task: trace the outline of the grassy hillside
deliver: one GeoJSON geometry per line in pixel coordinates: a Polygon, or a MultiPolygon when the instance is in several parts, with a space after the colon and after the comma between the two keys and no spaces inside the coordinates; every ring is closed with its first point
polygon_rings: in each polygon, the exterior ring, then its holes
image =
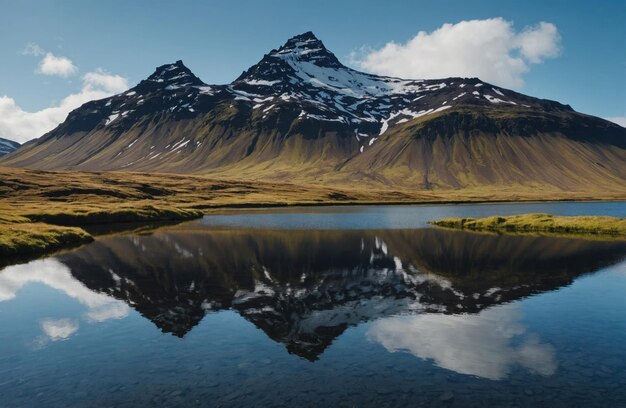
{"type": "Polygon", "coordinates": [[[287,110],[263,119],[257,111],[249,112],[242,107],[218,105],[201,120],[172,120],[164,118],[156,123],[149,115],[122,132],[104,128],[58,135],[62,129],[24,147],[17,153],[0,160],[0,164],[50,170],[94,171],[109,170],[201,175],[238,182],[242,180],[334,187],[338,189],[416,191],[444,197],[475,194],[484,197],[506,191],[516,200],[529,195],[545,199],[567,196],[585,196],[603,198],[625,196],[626,170],[626,130],[609,122],[574,112],[544,112],[523,108],[476,107],[460,106],[438,113],[424,116],[390,128],[361,153],[354,133],[336,122],[304,122],[298,119],[298,112],[287,110]],[[188,141],[184,148],[173,148],[184,140],[188,141]]]}
{"type": "Polygon", "coordinates": [[[411,188],[439,190],[471,188],[489,190],[508,188],[573,191],[623,192],[626,179],[626,132],[605,124],[601,121],[578,114],[566,113],[547,114],[521,110],[515,112],[493,110],[489,112],[459,108],[412,121],[391,130],[376,141],[372,148],[346,162],[340,169],[347,173],[366,173],[411,188]]]}

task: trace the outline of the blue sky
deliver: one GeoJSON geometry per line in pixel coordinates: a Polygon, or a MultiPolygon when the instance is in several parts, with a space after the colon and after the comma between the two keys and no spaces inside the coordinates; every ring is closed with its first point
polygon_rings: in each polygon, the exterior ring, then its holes
{"type": "MultiPolygon", "coordinates": [[[[522,33],[525,27],[547,22],[555,25],[560,37],[558,56],[547,57],[536,63],[528,63],[528,71],[519,75],[524,84],[517,89],[524,93],[567,103],[579,111],[603,117],[626,117],[626,1],[482,1],[478,2],[458,1],[323,1],[307,2],[285,1],[201,1],[67,1],[0,0],[0,97],[10,98],[14,106],[24,112],[35,112],[60,103],[68,95],[78,93],[86,86],[84,75],[91,72],[102,72],[123,77],[131,86],[150,74],[156,66],[181,59],[206,83],[226,83],[232,80],[271,49],[279,46],[295,34],[311,30],[345,63],[360,69],[373,66],[349,60],[351,53],[382,49],[390,41],[404,44],[421,31],[430,33],[447,23],[454,24],[468,20],[482,20],[500,17],[511,24],[514,33],[522,33]],[[69,59],[76,72],[66,75],[42,74],[38,67],[46,53],[69,59]],[[23,55],[28,43],[39,46],[40,55],[23,55]]],[[[482,57],[478,52],[468,64],[479,61],[482,57]]],[[[118,88],[108,87],[109,92],[118,88]]]]}

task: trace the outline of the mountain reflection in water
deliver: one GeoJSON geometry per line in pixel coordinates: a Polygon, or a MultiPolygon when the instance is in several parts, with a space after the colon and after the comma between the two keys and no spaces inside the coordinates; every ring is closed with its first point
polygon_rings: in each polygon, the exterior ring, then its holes
{"type": "MultiPolygon", "coordinates": [[[[517,321],[515,304],[484,310],[489,307],[570,284],[574,278],[621,260],[626,254],[626,242],[609,242],[549,237],[488,235],[432,229],[343,231],[253,230],[213,230],[176,227],[149,235],[105,238],[83,248],[57,257],[6,268],[0,274],[0,301],[11,299],[26,282],[40,282],[62,291],[88,307],[87,316],[90,322],[125,317],[131,306],[164,332],[183,337],[210,312],[228,309],[234,310],[292,353],[313,361],[348,327],[383,317],[368,329],[368,337],[391,351],[405,350],[421,358],[432,359],[440,366],[464,373],[499,379],[515,364],[546,376],[556,369],[552,348],[525,331],[517,321]],[[478,344],[465,354],[461,351],[467,344],[454,344],[460,337],[464,343],[471,337],[478,344]]],[[[40,323],[47,341],[66,339],[78,330],[78,322],[60,319],[40,323]]]]}

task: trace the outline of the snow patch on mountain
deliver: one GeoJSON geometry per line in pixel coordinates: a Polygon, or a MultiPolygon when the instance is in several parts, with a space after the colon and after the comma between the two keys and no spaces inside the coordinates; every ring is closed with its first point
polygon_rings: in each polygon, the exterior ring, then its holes
{"type": "Polygon", "coordinates": [[[20,143],[9,140],[8,139],[0,138],[0,156],[11,153],[21,146],[20,143]]]}
{"type": "MultiPolygon", "coordinates": [[[[380,137],[394,127],[416,119],[462,105],[487,106],[494,104],[509,106],[542,107],[542,101],[511,92],[486,84],[475,78],[453,78],[430,80],[411,80],[367,74],[344,66],[313,33],[309,32],[290,38],[282,47],[272,50],[229,85],[208,85],[195,76],[181,61],[157,67],[153,74],[133,88],[125,92],[102,100],[89,102],[89,118],[102,127],[117,132],[126,130],[145,117],[171,121],[191,119],[207,114],[220,104],[242,111],[259,112],[250,116],[249,121],[270,121],[286,112],[299,112],[294,120],[304,122],[322,122],[331,129],[355,135],[357,149],[362,152],[381,141],[380,137]]],[[[163,159],[188,147],[188,141],[151,154],[135,160],[163,159]]],[[[77,116],[81,121],[86,116],[81,112],[77,116]]],[[[194,149],[200,144],[191,144],[194,149]]]]}

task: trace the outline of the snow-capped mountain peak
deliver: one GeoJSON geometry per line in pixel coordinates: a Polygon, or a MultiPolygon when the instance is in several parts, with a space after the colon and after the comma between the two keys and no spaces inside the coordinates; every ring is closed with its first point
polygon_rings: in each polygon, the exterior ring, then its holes
{"type": "MultiPolygon", "coordinates": [[[[409,80],[364,73],[343,65],[311,31],[289,38],[281,47],[272,50],[229,85],[208,85],[190,71],[181,60],[157,67],[153,74],[128,91],[101,100],[89,102],[71,113],[57,131],[66,133],[87,132],[97,129],[117,134],[127,131],[141,123],[155,123],[161,121],[174,124],[180,121],[200,119],[209,123],[217,117],[233,121],[240,127],[271,127],[279,122],[288,123],[292,132],[310,132],[311,127],[340,134],[345,144],[350,146],[350,154],[358,154],[380,144],[388,130],[418,118],[425,117],[459,106],[535,109],[546,111],[572,109],[557,103],[529,97],[485,83],[476,78],[457,78],[409,80]]],[[[149,142],[149,152],[138,159],[126,160],[128,154],[136,149],[136,139],[130,140],[122,150],[115,153],[115,157],[125,161],[122,168],[140,164],[165,162],[174,154],[179,155],[183,148],[193,152],[201,146],[201,141],[194,142],[186,135],[173,143],[164,142],[162,151],[157,151],[160,145],[149,142]]]]}
{"type": "Polygon", "coordinates": [[[339,61],[334,54],[327,49],[324,45],[311,31],[295,36],[289,39],[283,46],[276,50],[272,50],[269,55],[270,57],[291,60],[304,61],[314,63],[319,66],[333,68],[345,68],[339,61]]]}
{"type": "Polygon", "coordinates": [[[333,123],[352,133],[359,143],[359,150],[364,151],[391,127],[419,117],[439,112],[457,105],[474,105],[529,106],[525,103],[535,98],[518,98],[522,95],[485,84],[476,78],[450,78],[439,80],[408,80],[363,73],[343,65],[311,31],[290,38],[281,47],[272,50],[230,84],[208,86],[196,76],[180,61],[158,67],[154,73],[136,87],[125,93],[126,98],[112,97],[114,104],[105,106],[111,111],[100,121],[106,126],[135,118],[152,102],[152,108],[184,118],[200,114],[213,105],[212,101],[229,100],[238,105],[248,105],[253,111],[260,110],[262,120],[285,109],[296,112],[299,121],[313,120],[333,123]]]}
{"type": "Polygon", "coordinates": [[[248,85],[270,87],[277,92],[283,92],[304,86],[312,89],[325,90],[354,98],[383,96],[411,90],[405,86],[414,85],[422,81],[406,81],[395,78],[382,77],[358,72],[341,64],[334,54],[328,50],[311,31],[291,38],[281,47],[270,52],[258,63],[245,72],[233,83],[235,87],[248,85]]]}

